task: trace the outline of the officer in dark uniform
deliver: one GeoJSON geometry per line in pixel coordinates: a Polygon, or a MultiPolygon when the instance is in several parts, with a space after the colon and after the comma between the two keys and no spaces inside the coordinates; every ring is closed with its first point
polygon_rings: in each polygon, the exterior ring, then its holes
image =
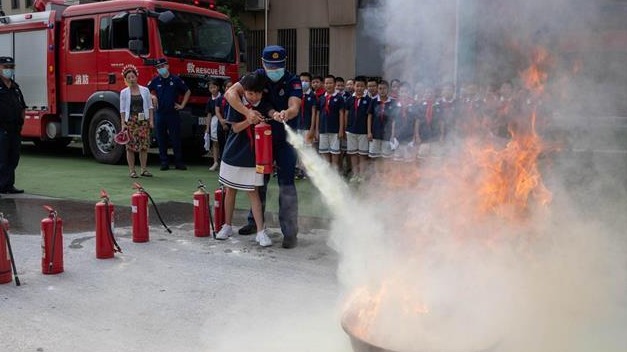
{"type": "Polygon", "coordinates": [[[26,106],[23,95],[17,83],[13,80],[15,63],[12,57],[4,56],[0,58],[0,170],[0,193],[9,194],[23,193],[24,190],[15,188],[15,170],[18,165],[20,156],[21,136],[21,131],[24,121],[26,106]]]}
{"type": "Polygon", "coordinates": [[[155,118],[155,125],[161,165],[161,171],[169,170],[169,162],[167,154],[168,142],[168,137],[172,146],[175,162],[175,168],[179,170],[186,170],[187,168],[183,162],[181,143],[181,122],[179,114],[179,110],[184,109],[189,99],[191,92],[181,78],[175,75],[170,74],[167,59],[163,58],[158,58],[155,66],[158,73],[146,86],[156,95],[157,99],[155,118]],[[180,104],[176,101],[181,94],[183,98],[180,104]]]}
{"type": "MultiPolygon", "coordinates": [[[[298,204],[296,188],[294,183],[295,169],[297,158],[294,148],[287,142],[286,133],[283,122],[287,123],[291,128],[296,129],[302,96],[301,79],[285,70],[286,52],[283,47],[275,45],[265,47],[262,53],[262,67],[255,72],[266,75],[268,79],[264,90],[263,99],[271,104],[275,112],[271,122],[273,146],[273,157],[276,164],[279,189],[279,218],[283,239],[282,248],[294,248],[297,244],[298,222],[298,204]]],[[[245,107],[240,97],[245,93],[240,83],[236,83],[224,95],[231,107],[246,116],[253,115],[258,118],[262,118],[259,112],[245,107]]],[[[256,234],[257,230],[251,213],[249,213],[247,225],[240,229],[239,234],[256,234]]],[[[267,186],[270,178],[268,174],[265,179],[265,186],[259,188],[264,214],[267,186]]]]}

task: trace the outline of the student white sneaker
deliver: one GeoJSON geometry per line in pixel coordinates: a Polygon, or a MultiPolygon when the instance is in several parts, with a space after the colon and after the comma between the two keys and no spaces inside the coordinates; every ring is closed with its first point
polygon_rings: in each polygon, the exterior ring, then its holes
{"type": "Polygon", "coordinates": [[[216,239],[221,240],[225,240],[229,238],[232,234],[232,226],[230,225],[224,224],[221,229],[216,235],[216,239]]]}
{"type": "Polygon", "coordinates": [[[271,246],[272,245],[272,241],[270,237],[267,234],[265,228],[257,233],[256,239],[260,246],[265,247],[271,246]]]}

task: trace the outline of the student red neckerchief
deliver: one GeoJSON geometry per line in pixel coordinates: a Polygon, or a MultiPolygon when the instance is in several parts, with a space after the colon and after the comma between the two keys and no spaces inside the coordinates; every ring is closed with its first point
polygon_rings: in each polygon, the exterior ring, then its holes
{"type": "MultiPolygon", "coordinates": [[[[254,128],[252,124],[246,128],[246,130],[247,136],[249,140],[250,144],[250,148],[253,152],[254,150],[254,128]]],[[[245,106],[248,110],[252,109],[252,105],[249,103],[248,102],[245,106]]]]}
{"type": "Polygon", "coordinates": [[[330,101],[332,97],[332,95],[327,93],[326,95],[325,93],[325,104],[324,108],[327,118],[330,114],[330,101]]]}
{"type": "Polygon", "coordinates": [[[386,100],[386,101],[379,99],[380,107],[380,112],[379,117],[380,121],[383,125],[384,121],[385,111],[385,102],[387,101],[387,97],[386,100]]]}
{"type": "Polygon", "coordinates": [[[409,106],[410,106],[413,101],[414,100],[410,97],[403,97],[400,99],[401,107],[401,117],[404,119],[406,119],[409,106]]]}
{"type": "Polygon", "coordinates": [[[426,121],[428,125],[431,125],[431,123],[433,119],[433,105],[434,101],[431,99],[425,101],[427,105],[427,106],[425,114],[426,121]]]}

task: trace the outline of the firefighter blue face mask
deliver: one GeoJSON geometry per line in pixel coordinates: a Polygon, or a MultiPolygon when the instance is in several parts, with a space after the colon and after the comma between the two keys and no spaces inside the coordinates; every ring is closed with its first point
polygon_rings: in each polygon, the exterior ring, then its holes
{"type": "Polygon", "coordinates": [[[166,76],[168,73],[168,69],[165,67],[161,67],[157,69],[158,73],[162,76],[166,76]]]}
{"type": "Polygon", "coordinates": [[[6,69],[2,69],[2,74],[5,78],[10,79],[12,79],[14,75],[14,69],[8,68],[4,68],[6,69]]]}
{"type": "Polygon", "coordinates": [[[309,90],[310,86],[310,82],[305,81],[301,81],[302,86],[302,90],[305,92],[309,90]]]}
{"type": "Polygon", "coordinates": [[[283,76],[285,71],[285,68],[280,68],[276,69],[271,69],[273,70],[266,69],[266,73],[268,78],[272,81],[274,82],[278,82],[283,76]]]}

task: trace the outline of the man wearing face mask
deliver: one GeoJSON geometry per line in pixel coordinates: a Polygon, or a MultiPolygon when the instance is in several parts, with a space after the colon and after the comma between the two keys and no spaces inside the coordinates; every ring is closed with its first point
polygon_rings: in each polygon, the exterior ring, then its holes
{"type": "MultiPolygon", "coordinates": [[[[272,116],[273,120],[269,122],[272,128],[273,157],[276,164],[279,189],[279,218],[283,239],[282,248],[294,248],[297,244],[298,222],[298,204],[296,188],[294,182],[297,156],[295,150],[287,141],[284,122],[295,130],[297,125],[302,96],[301,79],[285,70],[286,52],[283,47],[275,45],[265,47],[262,53],[262,67],[255,72],[267,75],[268,80],[264,89],[263,100],[269,102],[276,112],[272,116]]],[[[224,95],[231,107],[243,115],[254,119],[263,118],[258,111],[246,108],[243,104],[240,97],[245,93],[240,83],[235,83],[224,95]]],[[[239,230],[239,234],[244,235],[253,234],[258,231],[251,213],[249,213],[248,224],[239,230]]],[[[266,189],[270,178],[267,174],[264,178],[264,186],[259,188],[263,211],[265,214],[266,189]]]]}
{"type": "Polygon", "coordinates": [[[2,56],[0,60],[1,77],[0,78],[0,193],[5,194],[12,194],[23,193],[24,190],[15,188],[14,184],[15,180],[15,170],[18,165],[20,157],[21,135],[21,131],[24,121],[26,106],[23,95],[17,83],[13,80],[14,74],[14,61],[12,57],[2,56]]]}
{"type": "Polygon", "coordinates": [[[175,166],[176,170],[186,170],[187,168],[183,162],[181,143],[181,123],[179,111],[185,108],[191,94],[190,90],[181,78],[169,73],[169,66],[166,58],[159,58],[155,65],[158,75],[153,78],[147,85],[149,89],[157,98],[155,118],[155,126],[161,164],[160,171],[169,170],[169,161],[167,153],[168,145],[168,139],[171,144],[174,154],[175,166]],[[178,103],[179,95],[183,95],[182,101],[178,103]]]}

